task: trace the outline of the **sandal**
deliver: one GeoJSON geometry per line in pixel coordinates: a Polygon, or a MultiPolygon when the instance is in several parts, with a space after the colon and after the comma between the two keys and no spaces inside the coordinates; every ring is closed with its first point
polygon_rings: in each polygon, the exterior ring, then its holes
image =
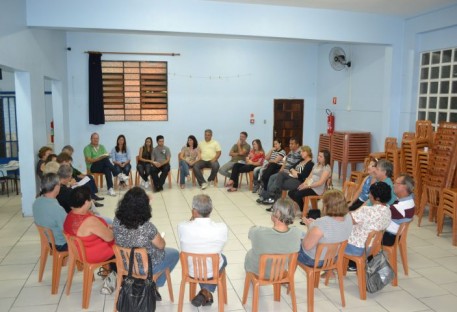
{"type": "Polygon", "coordinates": [[[230,187],[232,188],[228,188],[227,191],[230,192],[236,192],[237,190],[237,188],[236,188],[230,187]]]}
{"type": "Polygon", "coordinates": [[[225,187],[229,188],[227,187],[232,187],[234,183],[233,180],[231,183],[230,181],[226,183],[225,186],[225,187]]]}

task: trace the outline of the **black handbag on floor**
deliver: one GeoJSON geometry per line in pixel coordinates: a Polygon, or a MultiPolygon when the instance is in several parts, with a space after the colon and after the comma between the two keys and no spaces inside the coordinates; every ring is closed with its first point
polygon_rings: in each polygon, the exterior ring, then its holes
{"type": "Polygon", "coordinates": [[[366,288],[369,293],[373,293],[378,291],[382,289],[394,279],[395,275],[386,257],[381,248],[380,252],[371,259],[367,261],[366,266],[366,288]]]}
{"type": "Polygon", "coordinates": [[[123,277],[117,303],[117,310],[121,312],[147,312],[156,310],[156,285],[152,278],[152,263],[149,253],[148,256],[148,272],[147,279],[134,278],[132,275],[134,258],[134,252],[135,248],[131,249],[128,275],[123,277]]]}

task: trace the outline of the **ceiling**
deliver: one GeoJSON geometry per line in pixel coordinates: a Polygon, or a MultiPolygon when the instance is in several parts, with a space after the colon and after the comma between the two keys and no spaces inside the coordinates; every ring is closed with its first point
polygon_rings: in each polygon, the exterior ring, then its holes
{"type": "Polygon", "coordinates": [[[430,12],[457,4],[457,0],[212,0],[210,1],[230,2],[273,5],[283,6],[302,7],[322,9],[342,10],[360,12],[382,14],[393,15],[406,18],[415,16],[430,12]]]}

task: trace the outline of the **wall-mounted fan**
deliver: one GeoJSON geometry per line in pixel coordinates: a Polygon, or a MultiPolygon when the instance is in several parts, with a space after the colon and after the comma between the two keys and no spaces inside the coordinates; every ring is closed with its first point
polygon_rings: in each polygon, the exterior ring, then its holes
{"type": "Polygon", "coordinates": [[[346,67],[347,66],[348,68],[351,67],[351,62],[346,59],[346,55],[344,50],[339,47],[335,47],[330,50],[329,56],[329,60],[330,64],[334,70],[340,71],[346,67]]]}

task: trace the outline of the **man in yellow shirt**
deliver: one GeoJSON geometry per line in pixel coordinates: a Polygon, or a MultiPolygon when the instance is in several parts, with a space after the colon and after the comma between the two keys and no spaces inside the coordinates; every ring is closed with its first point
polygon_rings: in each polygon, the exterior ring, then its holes
{"type": "Polygon", "coordinates": [[[220,166],[218,160],[221,154],[221,149],[220,145],[217,141],[212,139],[212,134],[213,134],[211,129],[205,129],[205,140],[199,142],[198,147],[198,161],[194,164],[193,169],[194,174],[202,190],[203,190],[215,179],[218,172],[220,166]],[[203,168],[211,168],[211,172],[207,182],[203,176],[202,171],[203,168]]]}

